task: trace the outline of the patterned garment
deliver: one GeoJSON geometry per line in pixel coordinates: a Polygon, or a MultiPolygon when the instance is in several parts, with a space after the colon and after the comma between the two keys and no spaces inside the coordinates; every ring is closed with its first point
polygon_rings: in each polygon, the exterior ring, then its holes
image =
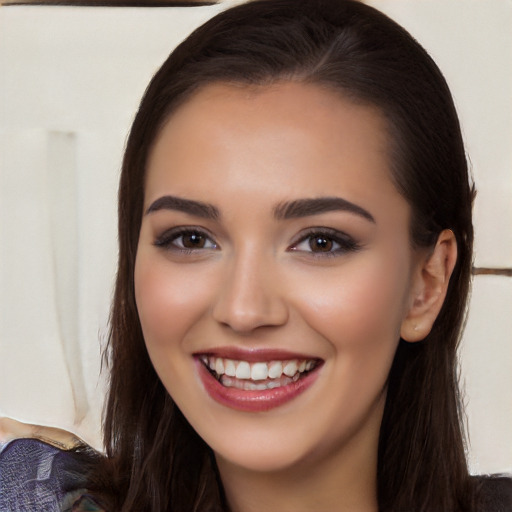
{"type": "Polygon", "coordinates": [[[72,451],[63,450],[45,442],[35,439],[16,439],[0,447],[0,512],[32,512],[36,511],[55,512],[105,512],[103,508],[84,490],[85,478],[80,462],[80,455],[72,451]]]}
{"type": "MultiPolygon", "coordinates": [[[[0,446],[0,512],[107,512],[85,489],[84,462],[94,451],[85,447],[82,452],[71,450],[64,450],[40,440],[22,438],[0,446]]],[[[474,477],[479,496],[478,512],[512,512],[512,478],[501,476],[487,477],[474,477]]]]}

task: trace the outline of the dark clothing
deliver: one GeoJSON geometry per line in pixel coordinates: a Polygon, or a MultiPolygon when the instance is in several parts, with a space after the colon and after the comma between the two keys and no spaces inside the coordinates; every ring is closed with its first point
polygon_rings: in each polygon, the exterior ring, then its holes
{"type": "Polygon", "coordinates": [[[477,512],[512,512],[512,478],[503,476],[496,476],[494,477],[475,477],[479,479],[477,491],[479,499],[477,512]]]}
{"type": "MultiPolygon", "coordinates": [[[[0,512],[106,512],[96,500],[87,493],[84,469],[84,461],[89,460],[94,451],[85,447],[80,450],[65,451],[37,439],[17,439],[0,448],[0,512]]],[[[477,481],[478,506],[474,512],[512,512],[512,477],[474,477],[477,481]]]]}
{"type": "Polygon", "coordinates": [[[34,512],[38,511],[51,512],[102,512],[102,508],[89,496],[84,488],[85,480],[81,459],[86,457],[86,451],[66,451],[36,439],[17,439],[6,444],[0,452],[0,512],[34,512]]]}

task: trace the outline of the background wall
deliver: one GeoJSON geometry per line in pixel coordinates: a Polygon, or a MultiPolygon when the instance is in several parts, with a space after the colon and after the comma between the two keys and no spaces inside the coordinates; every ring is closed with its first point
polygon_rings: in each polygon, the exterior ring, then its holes
{"type": "MultiPolygon", "coordinates": [[[[100,375],[100,350],[106,339],[108,313],[116,261],[116,188],[123,147],[129,126],[147,82],[173,47],[195,27],[224,7],[220,6],[177,8],[114,8],[11,6],[0,8],[0,414],[28,422],[58,426],[77,433],[93,445],[100,447],[100,416],[105,383],[100,375]]],[[[512,3],[507,0],[371,0],[373,4],[404,25],[429,50],[446,75],[458,105],[478,190],[476,208],[476,267],[512,268],[512,101],[510,93],[512,89],[512,3]]],[[[477,275],[474,281],[473,298],[461,355],[471,443],[470,459],[474,472],[512,471],[512,278],[504,275],[477,275]]]]}

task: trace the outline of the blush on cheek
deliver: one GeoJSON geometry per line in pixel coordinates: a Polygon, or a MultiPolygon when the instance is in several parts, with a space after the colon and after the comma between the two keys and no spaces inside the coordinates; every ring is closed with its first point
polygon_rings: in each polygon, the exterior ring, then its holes
{"type": "Polygon", "coordinates": [[[174,315],[176,298],[176,294],[173,287],[168,287],[159,270],[157,265],[147,265],[143,258],[138,258],[135,270],[135,295],[137,307],[145,339],[148,340],[157,341],[162,338],[162,334],[166,331],[170,318],[174,315]]]}
{"type": "Polygon", "coordinates": [[[188,329],[195,325],[203,310],[200,305],[206,300],[207,287],[197,285],[202,281],[195,275],[177,271],[166,261],[161,262],[145,260],[141,257],[137,262],[135,270],[135,298],[144,335],[147,343],[166,344],[171,343],[175,339],[182,339],[188,329]]]}
{"type": "Polygon", "coordinates": [[[324,281],[317,278],[309,284],[302,282],[303,289],[297,289],[295,297],[302,311],[302,315],[313,328],[323,334],[326,339],[335,340],[341,345],[354,344],[368,346],[376,343],[380,345],[385,339],[387,343],[397,343],[403,312],[403,305],[407,287],[404,279],[400,277],[397,263],[395,271],[388,268],[387,272],[382,272],[382,261],[378,264],[366,266],[365,271],[349,269],[341,274],[338,281],[329,276],[324,281]]]}

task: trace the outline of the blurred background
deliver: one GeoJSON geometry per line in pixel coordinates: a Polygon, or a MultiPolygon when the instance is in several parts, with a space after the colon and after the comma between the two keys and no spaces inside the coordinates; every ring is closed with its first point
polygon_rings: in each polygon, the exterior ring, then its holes
{"type": "MultiPolygon", "coordinates": [[[[116,214],[117,183],[125,138],[146,84],[174,46],[202,22],[233,3],[177,2],[112,2],[73,2],[78,5],[19,5],[18,0],[0,6],[0,414],[26,422],[59,427],[72,431],[97,448],[101,448],[100,423],[106,376],[101,371],[101,351],[107,341],[109,309],[117,255],[116,214]]],[[[465,392],[470,440],[469,462],[474,473],[512,471],[512,34],[512,2],[508,0],[374,0],[368,1],[406,27],[434,57],[450,84],[459,111],[478,193],[475,209],[476,239],[475,274],[469,319],[461,350],[461,381],[465,392]]]]}

